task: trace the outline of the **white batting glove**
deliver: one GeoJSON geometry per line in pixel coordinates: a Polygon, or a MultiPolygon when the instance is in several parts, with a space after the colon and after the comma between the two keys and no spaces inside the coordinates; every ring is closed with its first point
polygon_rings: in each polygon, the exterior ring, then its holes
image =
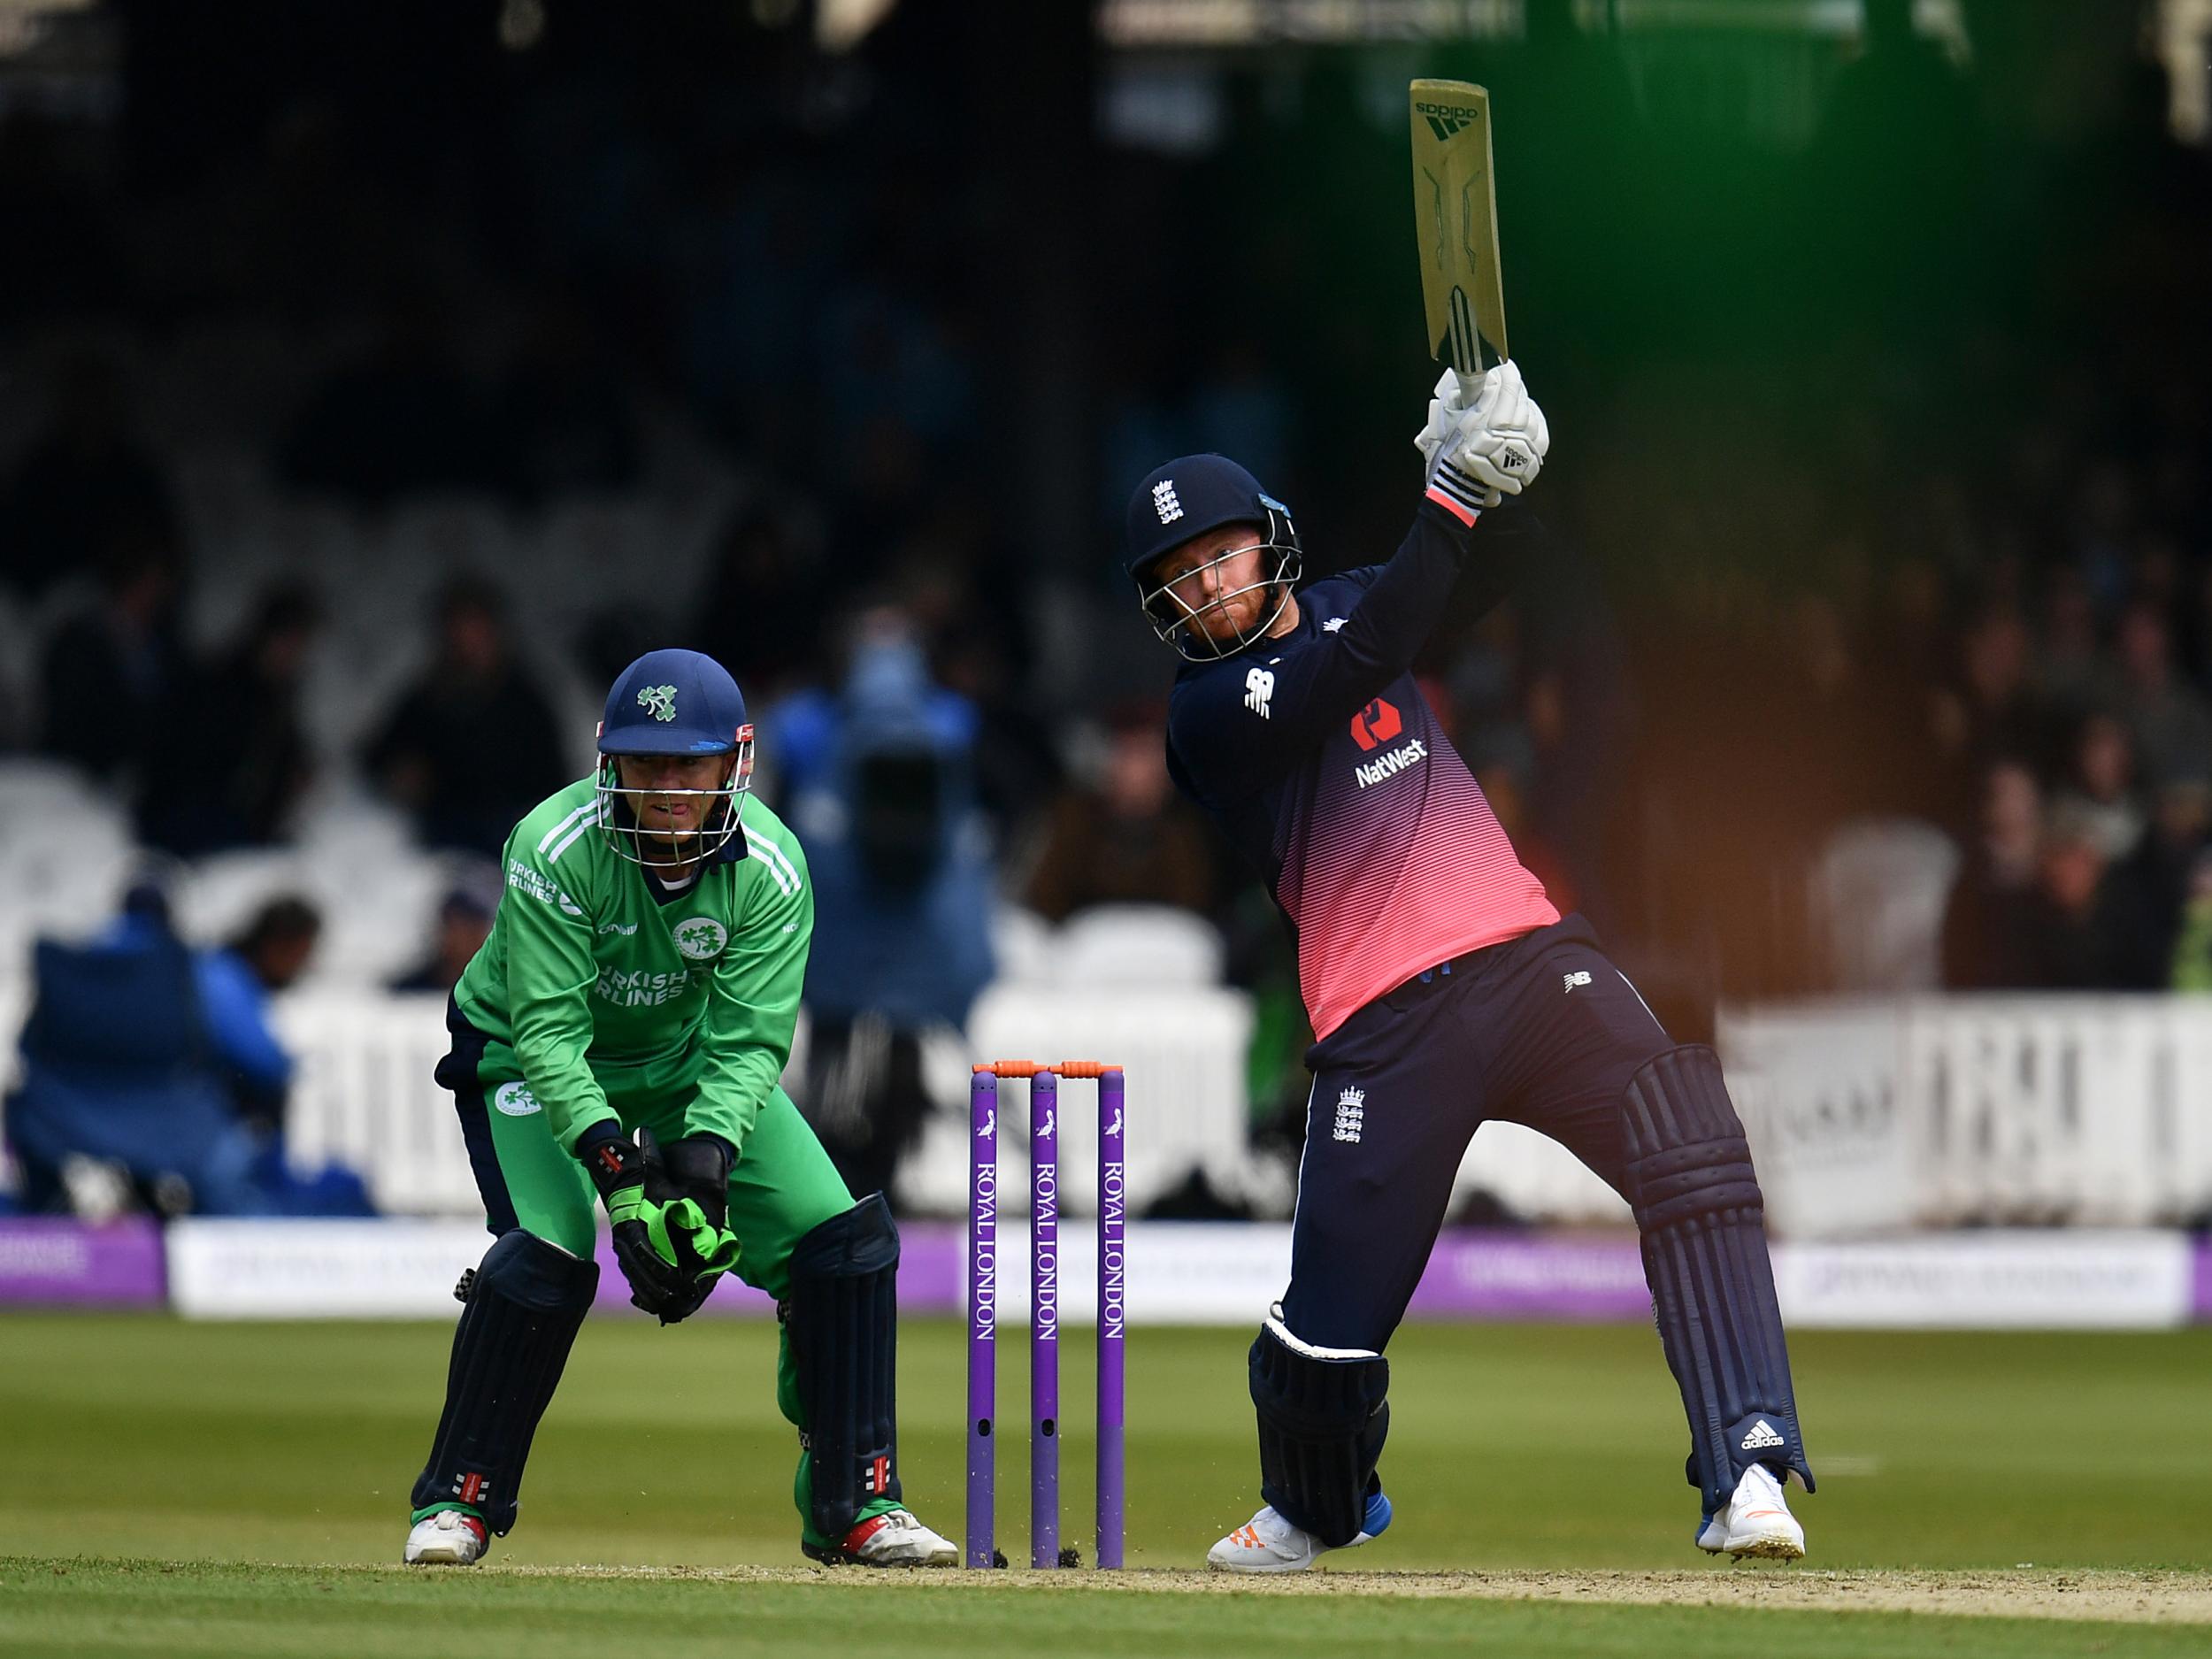
{"type": "Polygon", "coordinates": [[[1476,511],[1494,505],[1505,495],[1517,495],[1537,477],[1548,449],[1548,427],[1541,411],[1528,393],[1517,365],[1509,360],[1486,372],[1468,401],[1455,372],[1448,369],[1440,377],[1430,403],[1428,421],[1414,440],[1426,464],[1426,481],[1476,511]]]}

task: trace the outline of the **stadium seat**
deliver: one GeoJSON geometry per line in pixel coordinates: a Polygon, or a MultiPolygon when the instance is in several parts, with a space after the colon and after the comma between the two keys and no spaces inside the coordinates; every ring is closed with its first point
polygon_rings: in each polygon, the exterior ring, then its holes
{"type": "Polygon", "coordinates": [[[1035,984],[1049,982],[1054,975],[1054,926],[1033,910],[1018,905],[1001,903],[995,910],[991,925],[991,942],[999,980],[1013,984],[1035,984]]]}
{"type": "Polygon", "coordinates": [[[40,934],[68,939],[86,937],[111,916],[137,854],[119,805],[73,768],[56,762],[15,758],[0,763],[0,889],[9,899],[0,909],[0,956],[10,972],[22,972],[23,952],[30,939],[40,934]]]}
{"type": "Polygon", "coordinates": [[[1916,819],[1863,818],[1851,821],[1834,833],[1816,861],[1809,882],[1816,933],[1827,944],[1828,989],[1854,993],[1897,993],[1933,989],[1940,986],[1940,937],[1944,911],[1959,864],[1959,851],[1947,835],[1932,825],[1916,819]]]}
{"type": "Polygon", "coordinates": [[[1209,986],[1220,980],[1225,949],[1215,927],[1193,912],[1165,905],[1115,904],[1096,906],[1077,912],[1063,924],[1050,948],[1053,978],[1070,987],[1209,986]]]}

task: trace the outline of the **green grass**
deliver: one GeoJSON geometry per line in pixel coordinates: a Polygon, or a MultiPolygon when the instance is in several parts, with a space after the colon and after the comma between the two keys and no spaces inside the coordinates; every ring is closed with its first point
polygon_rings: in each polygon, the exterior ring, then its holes
{"type": "MultiPolygon", "coordinates": [[[[1411,1647],[1488,1643],[1500,1654],[1770,1654],[2199,1652],[2204,1628],[2036,1623],[1900,1615],[1423,1600],[1400,1595],[1048,1594],[953,1581],[851,1584],[122,1566],[83,1558],[385,1567],[394,1561],[442,1387],[449,1330],[418,1324],[193,1325],[157,1317],[0,1317],[0,1418],[14,1428],[0,1486],[0,1555],[27,1558],[0,1571],[0,1654],[419,1654],[461,1609],[496,1621],[501,1649],[603,1653],[602,1618],[736,1653],[826,1647],[823,1597],[835,1597],[833,1628],[928,1650],[1036,1652],[1305,1652],[1360,1634],[1411,1647]]],[[[1802,1334],[1794,1340],[1802,1410],[1823,1490],[1797,1502],[1821,1569],[2200,1568],[2212,1545],[2212,1330],[2157,1334],[1802,1334]]],[[[1399,1518],[1386,1540],[1339,1562],[1388,1571],[1701,1570],[1689,1540],[1695,1500],[1679,1475],[1685,1431],[1652,1334],[1640,1328],[1422,1326],[1394,1342],[1394,1432],[1384,1467],[1399,1518]]],[[[534,1454],[520,1525],[495,1557],[516,1565],[799,1565],[789,1489],[796,1447],[772,1402],[772,1330],[709,1320],[670,1331],[611,1319],[587,1328],[534,1454]]],[[[1187,1569],[1256,1502],[1242,1331],[1137,1330],[1130,1367],[1130,1564],[1187,1569]]],[[[902,1333],[902,1456],[909,1502],[948,1534],[960,1532],[962,1344],[953,1324],[918,1321],[902,1333]]],[[[1012,1332],[1001,1368],[1000,1545],[1023,1560],[1027,1530],[1023,1344],[1012,1332]]],[[[1064,1535],[1089,1549],[1089,1348],[1067,1333],[1064,1535]]]]}
{"type": "Polygon", "coordinates": [[[2190,1656],[2202,1653],[2204,1628],[1870,1613],[1748,1612],[1731,1607],[1642,1607],[1349,1595],[1033,1593],[936,1578],[809,1583],[539,1577],[111,1563],[86,1567],[0,1561],[0,1654],[113,1659],[414,1659],[441,1652],[526,1653],[534,1659],[603,1659],[611,1650],[729,1655],[826,1653],[897,1655],[1016,1654],[1056,1659],[1096,1655],[1280,1656],[1486,1652],[1520,1656],[1693,1655],[1704,1659],[1922,1659],[1930,1655],[2023,1659],[2099,1655],[2190,1656]]]}

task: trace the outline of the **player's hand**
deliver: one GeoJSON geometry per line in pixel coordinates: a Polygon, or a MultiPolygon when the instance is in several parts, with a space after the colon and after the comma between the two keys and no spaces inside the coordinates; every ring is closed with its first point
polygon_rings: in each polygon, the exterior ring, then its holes
{"type": "Polygon", "coordinates": [[[661,1148],[641,1136],[647,1167],[646,1197],[663,1205],[664,1229],[674,1263],[688,1281],[686,1292],[658,1314],[664,1325],[679,1322],[702,1306],[723,1274],[734,1266],[741,1254],[738,1241],[726,1225],[729,1156],[726,1144],[714,1136],[681,1137],[661,1148]]]}
{"type": "Polygon", "coordinates": [[[1548,428],[1541,410],[1529,396],[1517,365],[1509,360],[1488,371],[1468,395],[1455,372],[1448,369],[1440,379],[1429,408],[1429,419],[1414,440],[1426,463],[1426,481],[1445,487],[1476,507],[1492,507],[1505,495],[1517,495],[1538,476],[1549,447],[1548,428]]]}
{"type": "Polygon", "coordinates": [[[647,1196],[648,1156],[637,1142],[618,1132],[598,1135],[580,1151],[611,1221],[616,1260],[631,1288],[633,1305],[664,1317],[686,1302],[691,1287],[667,1233],[666,1205],[647,1196]]]}

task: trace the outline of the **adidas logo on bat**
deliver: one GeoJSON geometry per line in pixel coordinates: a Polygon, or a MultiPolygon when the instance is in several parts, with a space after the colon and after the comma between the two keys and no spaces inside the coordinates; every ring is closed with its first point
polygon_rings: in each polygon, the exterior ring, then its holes
{"type": "Polygon", "coordinates": [[[1417,111],[1427,119],[1436,138],[1440,142],[1448,141],[1479,119],[1478,112],[1473,107],[1433,104],[1422,104],[1415,106],[1417,111]]]}

